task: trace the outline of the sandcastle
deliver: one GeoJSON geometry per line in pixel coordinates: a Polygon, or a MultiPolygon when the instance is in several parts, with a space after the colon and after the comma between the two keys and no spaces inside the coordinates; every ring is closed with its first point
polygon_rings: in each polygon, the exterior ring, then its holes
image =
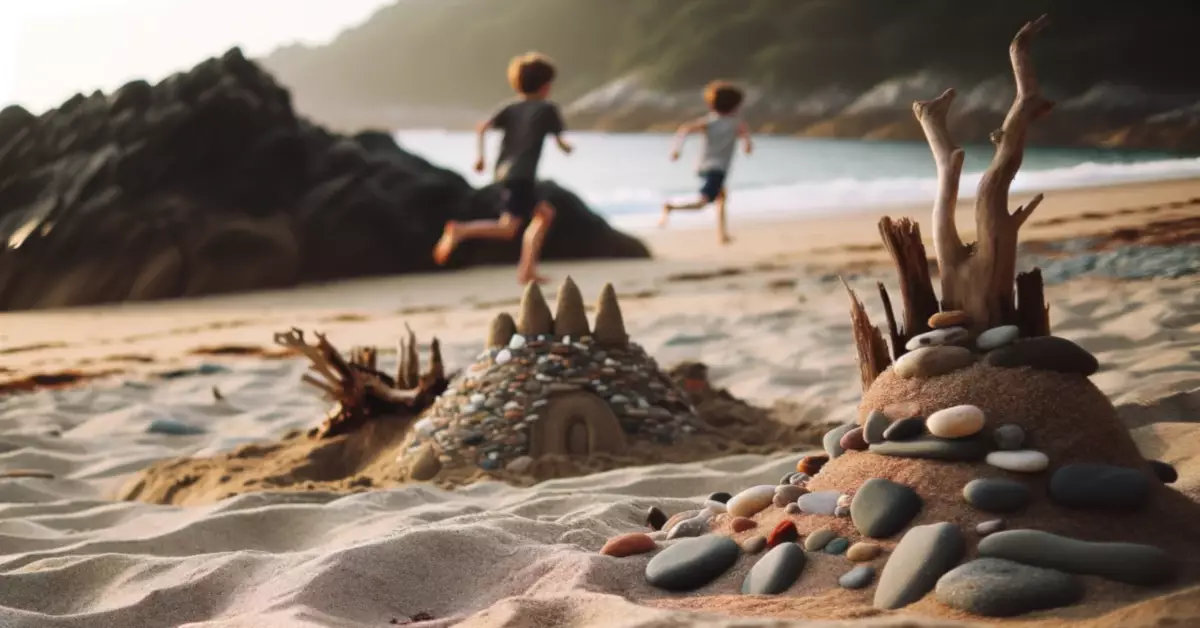
{"type": "MultiPolygon", "coordinates": [[[[913,105],[937,163],[940,189],[933,211],[935,252],[940,271],[941,299],[935,295],[918,226],[911,221],[883,219],[879,227],[900,275],[904,317],[898,320],[885,287],[880,284],[890,344],[872,323],[850,286],[851,313],[864,393],[855,422],[835,428],[824,437],[825,455],[805,456],[781,483],[712,495],[701,508],[670,517],[653,507],[646,517],[651,527],[678,541],[650,558],[644,573],[649,584],[670,591],[697,591],[733,569],[741,556],[771,549],[744,573],[742,594],[834,595],[841,603],[941,614],[961,612],[992,618],[1090,602],[1134,600],[1144,589],[1200,579],[1200,506],[1167,486],[1175,471],[1166,463],[1144,460],[1108,399],[1088,380],[1101,366],[1090,353],[1066,339],[1052,336],[1039,271],[1016,274],[1017,231],[1042,199],[1041,194],[1012,214],[1008,210],[1008,190],[1021,162],[1027,126],[1052,108],[1039,92],[1028,57],[1029,40],[1047,24],[1044,17],[1023,26],[1012,42],[1010,54],[1017,87],[1015,101],[1001,128],[993,134],[997,154],[981,181],[976,199],[977,244],[962,243],[953,220],[964,153],[951,141],[946,123],[954,91],[913,105]]],[[[655,539],[637,533],[614,539],[601,553],[619,556],[656,550],[655,539]]]]}

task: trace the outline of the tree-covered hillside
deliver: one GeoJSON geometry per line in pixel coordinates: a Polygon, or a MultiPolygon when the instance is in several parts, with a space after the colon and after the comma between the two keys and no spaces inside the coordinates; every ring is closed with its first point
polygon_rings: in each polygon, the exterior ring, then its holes
{"type": "Polygon", "coordinates": [[[1006,46],[1020,23],[1049,12],[1054,26],[1036,43],[1035,56],[1043,82],[1063,90],[1082,90],[1101,81],[1134,85],[1162,93],[1200,91],[1194,63],[1200,56],[1195,31],[1200,22],[1200,0],[861,0],[398,0],[361,26],[344,33],[327,47],[281,49],[263,61],[303,100],[362,105],[448,105],[485,108],[508,94],[503,71],[509,57],[535,48],[554,57],[562,68],[557,97],[565,102],[615,78],[639,71],[650,86],[668,89],[695,87],[714,77],[735,78],[782,93],[795,93],[833,85],[862,90],[890,78],[929,69],[972,82],[1007,72],[1006,46]]]}

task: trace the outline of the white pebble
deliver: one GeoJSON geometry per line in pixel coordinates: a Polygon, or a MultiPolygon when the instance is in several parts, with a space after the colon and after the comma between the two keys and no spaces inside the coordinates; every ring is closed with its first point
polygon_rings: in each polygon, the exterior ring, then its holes
{"type": "Polygon", "coordinates": [[[741,491],[726,502],[727,511],[732,516],[751,517],[771,505],[775,494],[775,485],[759,485],[741,491]]]}
{"type": "Polygon", "coordinates": [[[708,510],[715,514],[719,514],[727,512],[727,507],[725,503],[720,502],[713,500],[705,500],[704,505],[704,510],[708,510]]]}
{"type": "Polygon", "coordinates": [[[494,360],[496,364],[505,364],[511,361],[513,357],[511,351],[507,349],[501,349],[497,354],[494,360]]]}
{"type": "Polygon", "coordinates": [[[988,454],[985,461],[990,465],[1008,471],[1024,473],[1035,473],[1045,470],[1049,465],[1049,459],[1047,455],[1041,452],[1033,450],[1018,450],[1014,451],[995,451],[988,454]]]}
{"type": "Polygon", "coordinates": [[[960,405],[936,411],[929,416],[926,421],[926,427],[931,434],[940,438],[961,438],[974,435],[983,428],[985,421],[984,412],[979,408],[972,405],[960,405]]]}
{"type": "Polygon", "coordinates": [[[986,351],[998,348],[1016,341],[1019,336],[1020,331],[1018,326],[1012,325],[1007,325],[989,329],[981,333],[976,340],[976,344],[979,349],[986,351]]]}
{"type": "Polygon", "coordinates": [[[522,335],[518,334],[514,334],[511,338],[508,345],[509,349],[519,349],[525,347],[527,343],[527,339],[522,335]]]}
{"type": "Polygon", "coordinates": [[[477,405],[482,404],[486,402],[487,398],[484,394],[477,393],[473,394],[469,397],[469,403],[477,405]]]}
{"type": "Polygon", "coordinates": [[[969,335],[968,330],[962,327],[947,327],[949,328],[937,329],[921,334],[910,339],[905,346],[907,350],[912,351],[922,347],[926,347],[957,344],[967,339],[969,335]]]}

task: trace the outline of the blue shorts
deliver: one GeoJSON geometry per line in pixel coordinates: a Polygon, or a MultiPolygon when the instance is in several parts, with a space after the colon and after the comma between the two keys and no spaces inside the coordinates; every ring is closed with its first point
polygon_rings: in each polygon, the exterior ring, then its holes
{"type": "Polygon", "coordinates": [[[724,191],[726,176],[726,172],[721,170],[707,170],[699,172],[699,175],[703,182],[700,191],[701,196],[706,200],[710,202],[714,200],[724,191]]]}

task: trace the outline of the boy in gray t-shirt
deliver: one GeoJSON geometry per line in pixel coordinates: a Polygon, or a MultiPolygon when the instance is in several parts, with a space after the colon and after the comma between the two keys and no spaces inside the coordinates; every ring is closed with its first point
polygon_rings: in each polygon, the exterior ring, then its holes
{"type": "Polygon", "coordinates": [[[745,95],[739,88],[722,81],[715,81],[706,87],[705,100],[710,110],[708,115],[679,126],[671,156],[672,161],[678,160],[683,145],[688,135],[702,131],[705,136],[705,144],[697,172],[702,180],[699,200],[680,204],[664,203],[659,226],[665,227],[672,211],[701,209],[717,201],[718,237],[721,244],[727,244],[732,241],[727,232],[726,217],[726,207],[728,199],[726,180],[731,167],[738,138],[742,139],[744,152],[749,155],[752,151],[752,142],[748,125],[737,116],[745,95]]]}
{"type": "Polygon", "coordinates": [[[503,200],[499,219],[460,223],[449,220],[433,253],[435,261],[440,265],[445,263],[460,242],[472,239],[512,240],[523,226],[528,223],[523,240],[517,278],[521,284],[546,281],[536,271],[546,232],[554,218],[554,208],[536,193],[536,176],[544,138],[551,134],[563,153],[570,154],[573,148],[562,138],[565,126],[557,106],[547,99],[556,71],[549,60],[535,52],[512,59],[508,71],[509,82],[520,96],[477,127],[478,134],[476,172],[483,172],[485,168],[485,133],[491,127],[504,132],[494,172],[495,179],[502,188],[503,200]]]}

